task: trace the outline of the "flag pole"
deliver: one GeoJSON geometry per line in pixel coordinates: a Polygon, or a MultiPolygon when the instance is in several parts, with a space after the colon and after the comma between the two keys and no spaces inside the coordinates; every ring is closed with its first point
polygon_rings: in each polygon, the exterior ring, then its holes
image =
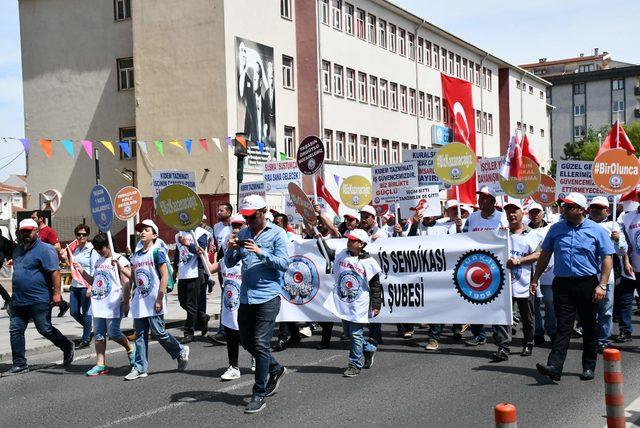
{"type": "Polygon", "coordinates": [[[459,190],[459,186],[457,185],[455,186],[456,194],[457,208],[457,212],[458,218],[462,219],[461,218],[461,212],[460,201],[459,190]]]}

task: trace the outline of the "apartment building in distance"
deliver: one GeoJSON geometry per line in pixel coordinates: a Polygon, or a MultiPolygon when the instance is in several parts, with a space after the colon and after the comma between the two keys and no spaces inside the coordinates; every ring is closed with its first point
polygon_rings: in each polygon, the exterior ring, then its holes
{"type": "MultiPolygon", "coordinates": [[[[244,131],[251,141],[243,181],[260,181],[263,161],[282,153],[294,158],[298,143],[307,135],[319,135],[326,143],[327,162],[323,170],[326,186],[337,196],[336,176],[345,178],[355,173],[370,177],[370,165],[401,162],[403,150],[440,146],[450,141],[451,121],[443,107],[441,73],[467,80],[472,87],[479,156],[491,157],[503,154],[510,135],[518,128],[527,133],[546,168],[550,159],[548,82],[444,30],[387,0],[201,0],[156,2],[151,0],[19,0],[24,78],[26,138],[45,138],[81,140],[127,141],[130,145],[131,159],[118,152],[114,158],[100,146],[102,181],[113,193],[125,184],[120,171],[135,171],[135,183],[144,195],[143,215],[152,215],[151,171],[165,169],[195,170],[197,190],[205,204],[205,213],[214,220],[219,203],[236,201],[236,158],[223,139],[244,131]],[[210,151],[199,150],[190,155],[166,143],[164,157],[153,149],[152,141],[208,138],[210,151]],[[135,142],[140,140],[149,143],[145,154],[135,142]],[[218,148],[210,138],[218,138],[223,142],[218,148]]],[[[88,217],[87,195],[93,183],[94,163],[82,155],[53,162],[34,149],[28,158],[28,189],[35,194],[52,187],[64,192],[62,205],[54,221],[69,226],[88,217]]],[[[268,194],[269,202],[279,208],[281,197],[268,194]]]]}
{"type": "Polygon", "coordinates": [[[585,137],[589,128],[597,129],[610,125],[617,120],[624,123],[640,120],[640,65],[613,60],[609,52],[601,52],[596,47],[590,56],[582,54],[576,57],[555,60],[539,59],[538,63],[525,64],[520,67],[551,82],[552,86],[547,89],[547,101],[554,107],[551,119],[551,134],[552,154],[554,159],[559,159],[563,154],[564,145],[570,142],[578,141],[585,137]]]}

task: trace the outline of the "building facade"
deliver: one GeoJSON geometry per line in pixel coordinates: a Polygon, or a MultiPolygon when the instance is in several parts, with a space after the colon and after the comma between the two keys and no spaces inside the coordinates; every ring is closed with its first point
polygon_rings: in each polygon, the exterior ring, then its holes
{"type": "MultiPolygon", "coordinates": [[[[442,98],[441,73],[467,80],[472,87],[478,156],[493,157],[503,154],[509,138],[518,127],[528,134],[545,167],[551,157],[546,94],[549,83],[431,24],[386,0],[267,0],[202,0],[157,2],[150,0],[20,0],[27,138],[69,138],[79,147],[80,140],[130,141],[133,157],[112,156],[99,143],[101,179],[113,193],[126,184],[120,173],[124,169],[135,171],[135,183],[145,196],[144,215],[152,215],[151,171],[166,169],[195,170],[197,191],[204,197],[206,215],[214,219],[217,204],[236,200],[236,158],[224,138],[243,131],[248,137],[250,155],[244,167],[244,181],[261,181],[263,161],[270,157],[294,157],[299,142],[308,135],[318,135],[325,141],[327,157],[324,175],[326,185],[337,198],[335,175],[343,178],[356,172],[368,176],[371,164],[401,163],[403,150],[442,145],[451,126],[442,98]],[[207,139],[209,151],[197,150],[190,157],[184,150],[165,144],[164,157],[152,148],[154,140],[207,139]],[[135,142],[146,141],[146,154],[135,142]],[[211,144],[216,137],[222,144],[211,144]]],[[[46,159],[43,153],[33,149],[28,160],[28,186],[31,193],[53,188],[63,191],[63,203],[56,218],[72,218],[69,223],[88,217],[87,196],[94,181],[94,163],[86,157],[62,158],[59,163],[46,159]]],[[[281,197],[269,194],[269,203],[280,206],[281,197]]]]}

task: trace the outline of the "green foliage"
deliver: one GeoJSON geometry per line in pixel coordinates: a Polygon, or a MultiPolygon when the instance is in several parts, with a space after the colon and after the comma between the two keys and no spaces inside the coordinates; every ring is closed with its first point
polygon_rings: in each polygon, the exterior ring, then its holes
{"type": "MultiPolygon", "coordinates": [[[[593,161],[599,149],[600,144],[598,136],[600,132],[603,143],[610,130],[610,126],[605,126],[597,130],[590,127],[587,131],[586,136],[581,140],[565,144],[562,159],[567,160],[578,160],[593,161]]],[[[629,138],[636,149],[637,153],[640,153],[640,120],[627,125],[622,125],[629,138]]]]}

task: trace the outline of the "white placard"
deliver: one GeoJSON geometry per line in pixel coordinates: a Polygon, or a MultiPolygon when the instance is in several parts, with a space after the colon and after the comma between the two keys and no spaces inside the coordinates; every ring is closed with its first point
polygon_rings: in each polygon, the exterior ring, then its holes
{"type": "Polygon", "coordinates": [[[431,186],[422,186],[414,188],[410,187],[403,188],[398,201],[400,212],[400,218],[412,218],[417,212],[421,212],[423,217],[442,216],[439,187],[436,184],[431,186]]]}
{"type": "Polygon", "coordinates": [[[291,181],[301,186],[302,186],[302,174],[298,168],[296,160],[289,160],[285,161],[271,161],[264,164],[263,176],[265,184],[265,189],[266,193],[283,193],[288,194],[288,185],[291,181]]]}
{"type": "Polygon", "coordinates": [[[372,182],[373,192],[372,201],[374,205],[397,202],[401,191],[404,187],[409,187],[413,188],[418,187],[418,168],[416,161],[380,166],[372,166],[372,182]]]}

